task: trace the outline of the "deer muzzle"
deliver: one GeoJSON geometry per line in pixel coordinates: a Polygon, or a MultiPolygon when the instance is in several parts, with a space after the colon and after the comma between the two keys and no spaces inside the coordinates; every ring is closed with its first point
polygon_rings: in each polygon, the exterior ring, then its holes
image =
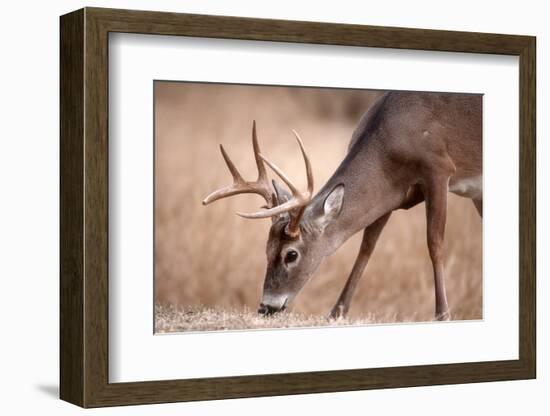
{"type": "Polygon", "coordinates": [[[264,300],[259,306],[258,313],[261,315],[268,316],[285,310],[287,305],[288,297],[281,297],[277,299],[270,298],[268,302],[264,300]]]}

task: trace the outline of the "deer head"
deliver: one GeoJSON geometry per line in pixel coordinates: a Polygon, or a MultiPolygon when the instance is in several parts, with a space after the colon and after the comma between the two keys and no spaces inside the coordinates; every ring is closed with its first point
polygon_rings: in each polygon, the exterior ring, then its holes
{"type": "Polygon", "coordinates": [[[313,274],[319,265],[327,250],[321,237],[326,227],[339,215],[343,203],[344,185],[338,185],[317,201],[312,201],[314,185],[312,168],[301,139],[297,132],[293,130],[304,160],[307,174],[307,191],[300,191],[283,171],[261,154],[258,143],[255,122],[253,122],[252,135],[254,154],[258,171],[258,177],[255,182],[244,180],[221,145],[222,155],[233,178],[233,184],[212,193],[203,200],[203,206],[223,198],[243,193],[254,193],[263,197],[266,202],[262,210],[252,213],[236,213],[242,217],[251,219],[272,218],[266,249],[267,267],[263,290],[263,296],[258,312],[262,314],[270,314],[285,309],[313,274]],[[264,163],[268,165],[282,180],[289,188],[290,192],[278,185],[276,181],[269,183],[264,163]]]}

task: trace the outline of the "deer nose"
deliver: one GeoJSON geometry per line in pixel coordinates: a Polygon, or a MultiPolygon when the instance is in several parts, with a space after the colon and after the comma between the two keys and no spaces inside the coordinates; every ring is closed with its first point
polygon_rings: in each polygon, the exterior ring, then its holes
{"type": "Polygon", "coordinates": [[[272,306],[261,303],[259,306],[258,313],[262,315],[267,316],[271,315],[279,311],[280,310],[272,306]]]}

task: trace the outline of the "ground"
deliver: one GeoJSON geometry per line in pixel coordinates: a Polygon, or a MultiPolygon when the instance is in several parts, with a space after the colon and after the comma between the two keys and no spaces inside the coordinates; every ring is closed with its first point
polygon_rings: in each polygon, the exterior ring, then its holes
{"type": "Polygon", "coordinates": [[[352,325],[363,325],[397,321],[395,316],[381,319],[373,315],[361,317],[331,319],[322,315],[309,315],[287,311],[266,317],[259,314],[255,311],[246,308],[242,309],[197,307],[189,308],[179,308],[172,306],[156,306],[156,322],[155,333],[162,333],[196,331],[202,331],[206,330],[213,331],[254,329],[275,328],[308,327],[352,325]]]}

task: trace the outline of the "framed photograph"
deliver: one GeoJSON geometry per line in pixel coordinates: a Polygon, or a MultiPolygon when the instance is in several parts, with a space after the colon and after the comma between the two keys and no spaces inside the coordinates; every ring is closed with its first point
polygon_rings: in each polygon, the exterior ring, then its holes
{"type": "Polygon", "coordinates": [[[90,8],[61,16],[61,213],[60,398],[83,407],[92,407],[523,379],[536,377],[535,288],[535,37],[90,8]]]}

